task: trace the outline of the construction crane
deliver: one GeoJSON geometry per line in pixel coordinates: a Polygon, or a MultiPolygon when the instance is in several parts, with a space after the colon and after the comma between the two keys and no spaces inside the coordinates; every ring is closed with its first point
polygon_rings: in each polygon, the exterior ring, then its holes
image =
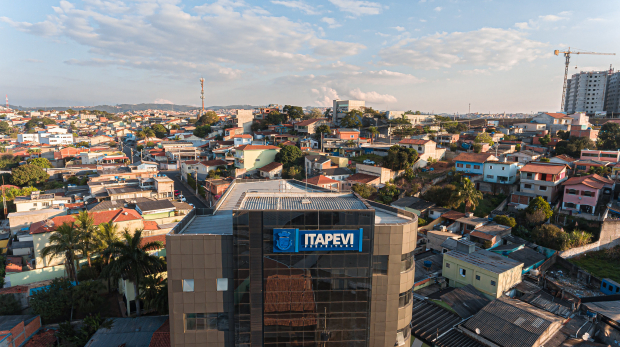
{"type": "Polygon", "coordinates": [[[565,58],[565,72],[564,77],[563,90],[561,104],[561,111],[564,111],[565,100],[565,96],[567,85],[567,77],[569,65],[571,54],[580,54],[603,55],[615,55],[615,53],[601,53],[585,51],[571,51],[570,48],[566,51],[554,50],[554,53],[557,57],[560,54],[564,54],[565,58]]]}

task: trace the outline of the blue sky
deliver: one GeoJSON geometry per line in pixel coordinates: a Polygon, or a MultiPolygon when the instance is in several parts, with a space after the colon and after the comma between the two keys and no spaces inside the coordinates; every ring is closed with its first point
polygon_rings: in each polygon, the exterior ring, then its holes
{"type": "Polygon", "coordinates": [[[552,50],[570,47],[599,52],[616,52],[617,56],[573,56],[570,72],[608,68],[610,63],[620,68],[620,31],[614,23],[620,15],[620,8],[615,1],[491,1],[427,0],[382,2],[347,0],[198,1],[194,0],[66,0],[0,0],[0,43],[4,47],[0,67],[0,94],[8,94],[11,104],[26,106],[60,106],[152,102],[198,105],[200,101],[199,78],[206,78],[206,104],[211,105],[248,104],[257,105],[273,103],[307,106],[329,106],[334,98],[367,100],[367,104],[379,109],[465,113],[470,102],[473,112],[522,112],[555,111],[559,109],[563,72],[563,58],[554,56],[552,50]]]}

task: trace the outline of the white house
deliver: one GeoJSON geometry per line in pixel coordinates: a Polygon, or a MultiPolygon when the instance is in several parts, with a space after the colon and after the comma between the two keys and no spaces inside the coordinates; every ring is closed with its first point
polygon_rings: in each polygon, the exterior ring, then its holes
{"type": "Polygon", "coordinates": [[[252,135],[246,134],[241,134],[239,135],[235,135],[233,139],[235,148],[236,146],[247,145],[251,145],[253,140],[253,139],[252,135]]]}
{"type": "Polygon", "coordinates": [[[49,136],[40,138],[40,143],[44,144],[55,145],[62,145],[73,144],[74,142],[73,134],[50,134],[49,136]]]}
{"type": "Polygon", "coordinates": [[[494,183],[509,184],[514,184],[518,175],[517,173],[519,167],[517,162],[501,161],[488,161],[484,163],[484,182],[494,183]]]}
{"type": "Polygon", "coordinates": [[[37,133],[33,134],[18,134],[17,138],[17,142],[19,143],[28,142],[39,142],[39,134],[35,134],[37,133]]]}

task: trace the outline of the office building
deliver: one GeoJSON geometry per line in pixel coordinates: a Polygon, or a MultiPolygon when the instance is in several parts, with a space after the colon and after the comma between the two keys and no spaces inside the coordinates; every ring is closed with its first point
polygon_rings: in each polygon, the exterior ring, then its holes
{"type": "Polygon", "coordinates": [[[332,116],[332,120],[334,124],[339,124],[340,120],[345,116],[347,112],[354,110],[359,110],[363,112],[365,108],[365,101],[353,100],[333,100],[332,116]]]}
{"type": "Polygon", "coordinates": [[[319,346],[409,346],[415,267],[413,256],[417,240],[417,216],[413,213],[365,200],[352,193],[334,193],[318,187],[290,180],[234,180],[213,210],[194,209],[166,237],[170,307],[171,346],[285,346],[296,345],[319,346]]]}

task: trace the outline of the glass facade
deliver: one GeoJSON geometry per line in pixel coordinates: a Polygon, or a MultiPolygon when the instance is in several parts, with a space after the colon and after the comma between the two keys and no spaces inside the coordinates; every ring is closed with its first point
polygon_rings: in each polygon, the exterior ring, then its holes
{"type": "Polygon", "coordinates": [[[373,264],[372,252],[374,228],[374,211],[300,211],[280,210],[276,211],[234,211],[233,218],[234,316],[235,346],[246,346],[261,344],[265,346],[368,346],[373,264]],[[319,251],[292,253],[273,253],[273,228],[297,228],[301,230],[352,230],[363,229],[362,251],[319,251]]]}

